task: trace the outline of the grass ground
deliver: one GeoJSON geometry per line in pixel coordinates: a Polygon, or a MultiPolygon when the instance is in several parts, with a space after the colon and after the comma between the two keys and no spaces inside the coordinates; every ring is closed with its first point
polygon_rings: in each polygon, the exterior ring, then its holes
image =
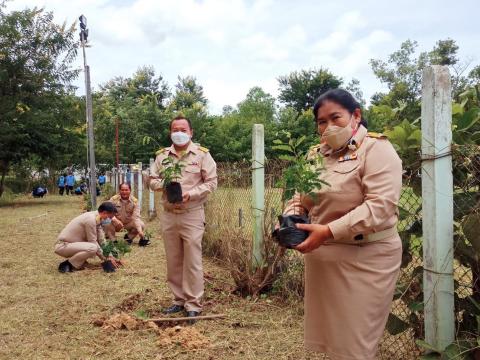
{"type": "Polygon", "coordinates": [[[225,313],[227,318],[210,321],[197,322],[189,336],[202,336],[206,338],[202,345],[194,349],[186,347],[178,341],[167,343],[159,340],[166,329],[120,330],[108,331],[93,325],[92,320],[122,312],[132,315],[155,317],[160,315],[160,308],[170,304],[171,297],[165,282],[165,259],[162,242],[159,235],[158,219],[146,224],[155,233],[152,245],[146,248],[135,246],[126,258],[127,266],[113,274],[107,274],[102,271],[98,260],[92,260],[86,270],[69,274],[61,274],[56,270],[61,258],[53,253],[56,236],[68,221],[82,212],[82,199],[74,197],[50,195],[44,199],[18,198],[12,203],[2,204],[0,208],[0,221],[2,254],[0,260],[0,359],[237,359],[313,359],[322,358],[303,350],[303,328],[301,304],[286,305],[276,298],[249,300],[232,294],[233,285],[227,272],[206,258],[204,262],[206,282],[204,314],[225,313]]]}

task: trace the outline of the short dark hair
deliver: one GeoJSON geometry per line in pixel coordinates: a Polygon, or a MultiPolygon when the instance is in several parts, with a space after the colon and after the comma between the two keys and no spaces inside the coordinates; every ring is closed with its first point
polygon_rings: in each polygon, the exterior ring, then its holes
{"type": "Polygon", "coordinates": [[[120,184],[119,188],[120,190],[122,186],[127,186],[131,191],[131,186],[128,182],[124,182],[120,184]]]}
{"type": "Polygon", "coordinates": [[[170,132],[174,121],[179,120],[186,120],[189,126],[190,130],[192,130],[192,125],[190,119],[182,115],[179,115],[175,117],[170,121],[169,130],[170,128],[170,132]]]}
{"type": "Polygon", "coordinates": [[[115,214],[117,211],[115,204],[111,203],[113,202],[103,202],[98,208],[98,212],[106,212],[115,214]]]}
{"type": "MultiPolygon", "coordinates": [[[[333,102],[341,106],[347,110],[351,115],[357,108],[361,110],[361,106],[357,100],[352,96],[350,92],[340,88],[329,90],[319,96],[316,100],[314,104],[313,110],[314,116],[314,121],[317,122],[317,117],[319,108],[327,101],[333,102]]],[[[363,117],[363,113],[361,119],[360,125],[361,124],[365,127],[367,127],[367,121],[363,117]]]]}

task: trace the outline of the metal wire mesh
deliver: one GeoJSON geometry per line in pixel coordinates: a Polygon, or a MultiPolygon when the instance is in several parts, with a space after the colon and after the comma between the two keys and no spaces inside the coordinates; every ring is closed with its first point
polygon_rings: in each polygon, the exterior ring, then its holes
{"type": "MultiPolygon", "coordinates": [[[[421,161],[414,164],[409,164],[404,175],[402,192],[399,204],[399,216],[398,229],[403,245],[402,266],[387,328],[379,347],[379,355],[381,359],[417,359],[421,352],[414,340],[424,338],[423,317],[423,296],[422,287],[423,275],[421,191],[421,161]]],[[[480,246],[480,146],[457,146],[452,149],[454,184],[454,254],[455,306],[457,325],[457,337],[471,338],[479,335],[475,314],[472,308],[472,298],[480,304],[480,260],[478,255],[480,246]]],[[[219,187],[210,197],[206,207],[207,226],[204,241],[204,252],[220,260],[226,257],[224,248],[220,244],[230,241],[242,241],[249,247],[253,237],[253,224],[251,174],[251,164],[247,162],[218,164],[219,187]]],[[[270,161],[265,164],[265,238],[269,237],[278,216],[282,209],[282,190],[275,186],[285,165],[280,161],[270,161]]],[[[288,286],[303,290],[303,270],[301,257],[296,256],[295,261],[295,277],[286,270],[288,286]]]]}

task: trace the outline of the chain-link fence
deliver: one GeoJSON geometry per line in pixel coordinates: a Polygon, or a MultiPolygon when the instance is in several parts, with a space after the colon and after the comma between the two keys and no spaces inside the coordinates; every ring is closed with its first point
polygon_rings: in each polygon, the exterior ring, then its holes
{"type": "MultiPolygon", "coordinates": [[[[409,164],[405,169],[402,193],[399,203],[399,217],[398,229],[403,245],[402,267],[387,327],[379,349],[379,354],[382,359],[417,359],[422,350],[415,343],[415,339],[424,339],[423,297],[422,218],[421,162],[417,161],[414,165],[409,164]]],[[[454,196],[454,255],[455,305],[457,325],[457,338],[475,340],[478,335],[478,325],[476,316],[480,315],[480,286],[477,280],[480,275],[480,260],[478,255],[480,251],[480,146],[462,146],[453,148],[454,196]]],[[[210,198],[207,205],[207,225],[204,248],[206,253],[230,265],[232,242],[236,242],[235,257],[246,257],[244,267],[250,255],[253,227],[251,174],[251,165],[246,163],[218,164],[219,188],[210,198]]],[[[265,242],[271,241],[270,234],[277,215],[282,211],[281,191],[276,185],[285,164],[279,161],[271,161],[265,165],[265,242]]],[[[287,251],[288,262],[279,265],[281,270],[272,286],[285,296],[289,296],[293,293],[301,296],[303,289],[303,258],[292,251],[287,251]]],[[[464,341],[459,343],[465,350],[469,344],[464,341]]]]}

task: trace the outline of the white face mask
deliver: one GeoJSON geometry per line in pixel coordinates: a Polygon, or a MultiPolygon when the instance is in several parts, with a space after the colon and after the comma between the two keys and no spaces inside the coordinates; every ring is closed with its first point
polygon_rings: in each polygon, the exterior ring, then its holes
{"type": "Polygon", "coordinates": [[[102,220],[101,221],[101,225],[108,225],[112,223],[112,222],[111,218],[107,218],[102,220]]]}
{"type": "Polygon", "coordinates": [[[180,146],[186,145],[190,140],[190,136],[186,133],[179,131],[177,132],[175,132],[171,133],[171,139],[174,144],[180,146]]]}

